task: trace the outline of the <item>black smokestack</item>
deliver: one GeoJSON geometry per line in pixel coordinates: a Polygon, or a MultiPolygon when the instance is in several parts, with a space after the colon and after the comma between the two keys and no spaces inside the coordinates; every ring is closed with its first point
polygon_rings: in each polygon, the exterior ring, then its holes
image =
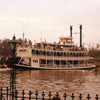
{"type": "Polygon", "coordinates": [[[80,25],[80,46],[82,49],[82,25],[80,25]]]}
{"type": "Polygon", "coordinates": [[[72,29],[73,29],[71,25],[70,27],[70,37],[72,37],[72,29]]]}

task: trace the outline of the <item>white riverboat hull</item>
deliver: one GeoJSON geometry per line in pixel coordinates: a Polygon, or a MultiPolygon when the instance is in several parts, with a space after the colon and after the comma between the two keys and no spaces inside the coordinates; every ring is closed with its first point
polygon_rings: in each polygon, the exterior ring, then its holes
{"type": "Polygon", "coordinates": [[[87,67],[74,67],[60,68],[56,68],[42,67],[35,67],[24,65],[16,64],[16,68],[19,68],[27,70],[85,70],[92,69],[96,67],[96,65],[92,65],[87,67]]]}

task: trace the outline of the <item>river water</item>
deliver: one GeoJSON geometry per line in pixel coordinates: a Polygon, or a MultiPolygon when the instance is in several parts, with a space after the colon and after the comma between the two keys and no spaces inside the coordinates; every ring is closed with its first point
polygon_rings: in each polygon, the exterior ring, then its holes
{"type": "MultiPolygon", "coordinates": [[[[62,98],[65,92],[67,94],[68,98],[67,100],[72,100],[70,99],[73,92],[75,96],[75,99],[73,100],[79,100],[77,99],[80,93],[81,93],[83,98],[82,100],[86,100],[87,94],[90,94],[91,98],[90,100],[95,100],[96,94],[98,94],[100,98],[100,74],[96,74],[90,71],[86,70],[79,70],[81,71],[74,70],[76,71],[72,70],[73,71],[69,70],[63,71],[62,69],[61,71],[55,70],[17,70],[16,77],[16,87],[19,92],[19,94],[22,93],[22,90],[26,90],[25,91],[26,96],[29,92],[30,89],[34,95],[37,90],[39,94],[43,94],[42,93],[43,90],[46,95],[47,96],[51,90],[52,96],[56,95],[56,92],[58,92],[60,96],[60,98],[62,98]]],[[[4,89],[5,88],[10,86],[10,71],[6,70],[0,70],[0,87],[1,85],[4,89]]]]}

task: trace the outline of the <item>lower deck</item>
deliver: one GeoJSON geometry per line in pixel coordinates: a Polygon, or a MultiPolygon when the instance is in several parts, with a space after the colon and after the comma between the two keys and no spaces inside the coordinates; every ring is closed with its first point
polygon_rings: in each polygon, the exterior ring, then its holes
{"type": "Polygon", "coordinates": [[[17,63],[20,64],[16,66],[20,66],[24,68],[25,68],[29,69],[27,68],[32,69],[62,69],[60,70],[65,69],[81,69],[90,68],[91,66],[91,69],[94,65],[90,63],[88,63],[88,60],[59,60],[51,59],[53,60],[49,59],[42,59],[35,57],[31,57],[33,58],[22,58],[22,60],[19,60],[23,62],[21,63],[22,62],[17,63]]]}
{"type": "Polygon", "coordinates": [[[19,68],[27,70],[83,70],[92,69],[96,67],[96,66],[92,64],[89,64],[86,66],[81,67],[83,66],[78,67],[76,66],[71,67],[73,66],[44,66],[46,67],[42,66],[37,67],[35,66],[30,66],[24,65],[16,64],[16,67],[19,68]]]}
{"type": "Polygon", "coordinates": [[[84,67],[88,66],[88,61],[86,60],[87,61],[81,60],[82,61],[76,60],[72,60],[74,61],[68,60],[51,60],[39,59],[39,67],[45,67],[58,68],[65,68],[70,67],[68,68],[73,67],[71,68],[76,67],[84,67]]]}

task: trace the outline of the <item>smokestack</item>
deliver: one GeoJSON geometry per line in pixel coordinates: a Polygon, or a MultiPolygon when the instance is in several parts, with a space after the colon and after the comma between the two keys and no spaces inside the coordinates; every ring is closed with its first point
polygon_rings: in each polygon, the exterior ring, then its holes
{"type": "Polygon", "coordinates": [[[82,25],[80,25],[80,46],[82,49],[82,25]]]}
{"type": "Polygon", "coordinates": [[[71,25],[70,27],[70,37],[72,37],[72,29],[73,29],[71,25]]]}

